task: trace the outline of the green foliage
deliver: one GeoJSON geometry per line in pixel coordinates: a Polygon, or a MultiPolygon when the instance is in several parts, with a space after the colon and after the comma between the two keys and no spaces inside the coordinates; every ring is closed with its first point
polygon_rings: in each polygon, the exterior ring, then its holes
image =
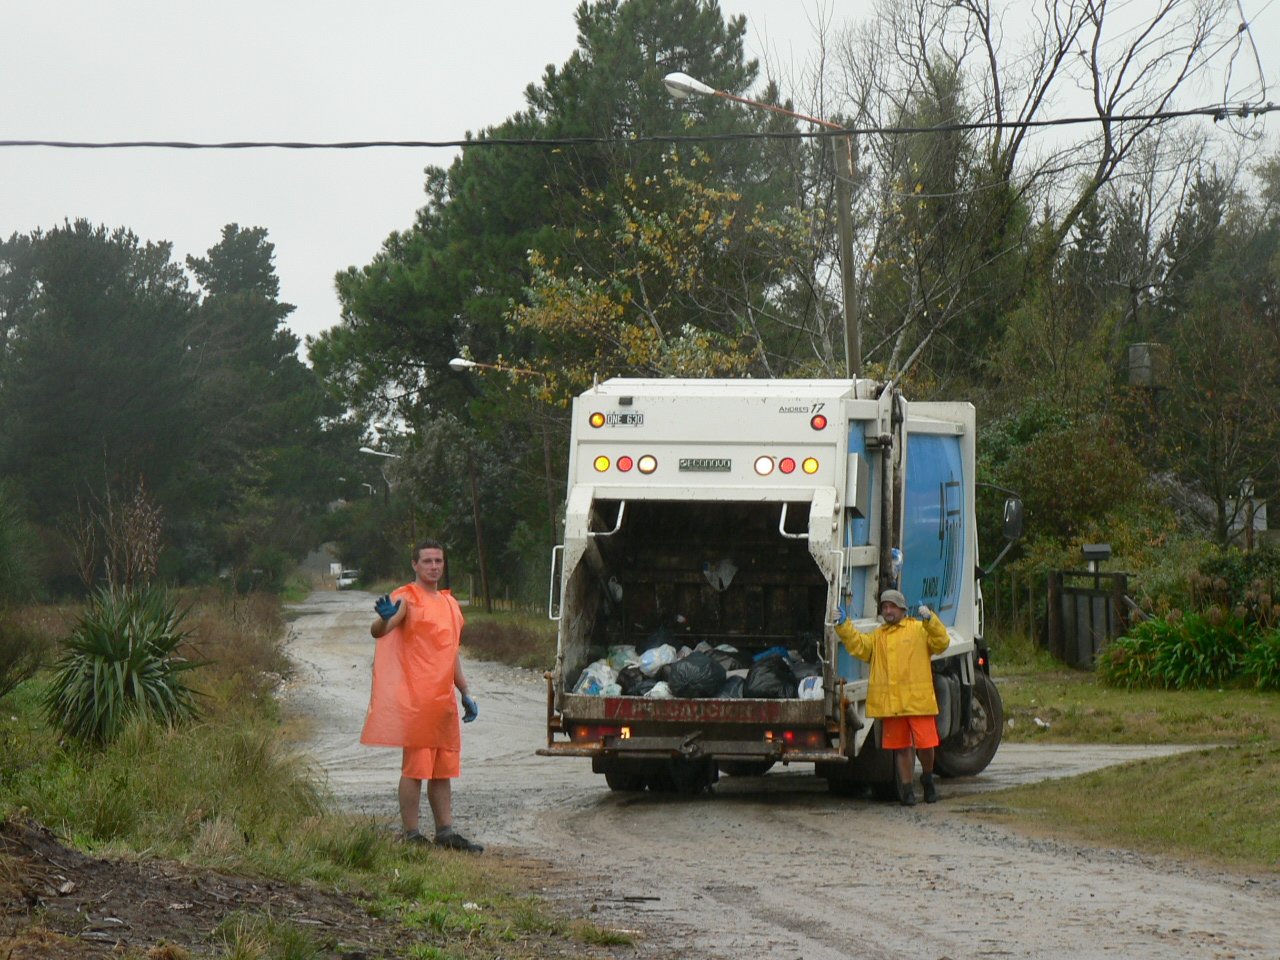
{"type": "Polygon", "coordinates": [[[20,684],[31,678],[43,663],[50,645],[45,638],[27,628],[25,624],[9,616],[6,611],[0,610],[0,700],[2,700],[20,684]]]}
{"type": "Polygon", "coordinates": [[[1171,619],[1151,619],[1135,625],[1126,636],[1112,641],[1101,652],[1098,659],[1098,674],[1104,682],[1121,687],[1161,687],[1169,689],[1198,689],[1221,686],[1236,681],[1258,635],[1255,629],[1239,619],[1219,613],[1205,615],[1191,614],[1171,619]]]}
{"type": "Polygon", "coordinates": [[[22,511],[16,485],[7,481],[0,481],[0,607],[9,602],[26,599],[34,593],[37,585],[36,565],[38,554],[35,533],[22,511]]]}
{"type": "Polygon", "coordinates": [[[1242,675],[1260,689],[1272,691],[1280,691],[1280,630],[1272,630],[1263,634],[1251,645],[1242,658],[1241,663],[1242,675]]]}
{"type": "Polygon", "coordinates": [[[90,606],[66,641],[44,702],[49,720],[69,736],[86,743],[105,744],[115,739],[134,716],[172,725],[189,719],[197,713],[193,696],[182,674],[199,664],[188,661],[177,652],[186,635],[182,628],[183,616],[161,590],[149,589],[103,589],[94,594],[90,606]]]}

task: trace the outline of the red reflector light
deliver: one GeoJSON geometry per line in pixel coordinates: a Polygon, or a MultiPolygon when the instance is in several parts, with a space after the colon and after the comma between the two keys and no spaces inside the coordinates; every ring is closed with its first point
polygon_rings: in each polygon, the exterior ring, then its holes
{"type": "Polygon", "coordinates": [[[810,423],[813,430],[824,430],[828,424],[828,420],[826,416],[821,414],[817,414],[812,417],[810,423]]]}
{"type": "Polygon", "coordinates": [[[796,468],[796,461],[790,457],[784,457],[779,462],[779,470],[785,474],[790,474],[794,472],[796,468]]]}
{"type": "Polygon", "coordinates": [[[589,418],[589,424],[594,428],[602,427],[606,423],[606,418],[604,414],[600,412],[593,412],[589,418]]]}
{"type": "Polygon", "coordinates": [[[634,464],[633,459],[629,456],[624,455],[618,458],[616,462],[617,469],[621,472],[627,472],[631,470],[634,464]]]}
{"type": "Polygon", "coordinates": [[[570,726],[570,738],[572,742],[579,743],[598,742],[609,736],[618,736],[622,730],[620,726],[604,724],[578,724],[570,726]]]}
{"type": "Polygon", "coordinates": [[[782,740],[786,746],[799,748],[820,749],[827,746],[825,734],[821,730],[815,729],[805,730],[785,730],[782,734],[782,740]]]}

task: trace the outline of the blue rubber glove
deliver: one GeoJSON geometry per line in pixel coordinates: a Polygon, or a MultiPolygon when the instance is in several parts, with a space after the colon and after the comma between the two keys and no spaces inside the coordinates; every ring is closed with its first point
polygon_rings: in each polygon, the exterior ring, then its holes
{"type": "Polygon", "coordinates": [[[389,595],[384,595],[378,598],[374,605],[376,613],[384,622],[388,621],[393,617],[400,607],[401,601],[392,602],[389,595]]]}
{"type": "Polygon", "coordinates": [[[475,700],[467,694],[463,694],[461,700],[464,711],[462,719],[464,723],[469,723],[475,720],[478,716],[478,706],[475,700]]]}
{"type": "Polygon", "coordinates": [[[849,610],[846,604],[842,602],[837,605],[838,617],[836,621],[836,625],[840,625],[846,622],[849,618],[849,610]]]}

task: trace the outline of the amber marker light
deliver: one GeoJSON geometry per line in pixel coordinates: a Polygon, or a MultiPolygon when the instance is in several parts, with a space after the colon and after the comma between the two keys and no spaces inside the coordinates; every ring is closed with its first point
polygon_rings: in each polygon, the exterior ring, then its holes
{"type": "Polygon", "coordinates": [[[761,476],[766,476],[773,472],[774,466],[774,460],[768,456],[758,456],[754,462],[754,469],[757,474],[761,476]]]}
{"type": "Polygon", "coordinates": [[[651,455],[645,455],[640,457],[637,463],[637,469],[643,474],[652,474],[656,469],[658,464],[656,458],[651,455]]]}
{"type": "Polygon", "coordinates": [[[790,474],[794,472],[796,468],[796,462],[794,458],[788,457],[783,457],[779,463],[779,469],[784,474],[790,474]]]}
{"type": "Polygon", "coordinates": [[[593,462],[594,468],[597,472],[604,472],[608,470],[610,465],[609,457],[602,455],[595,457],[593,462]]]}
{"type": "Polygon", "coordinates": [[[589,424],[594,428],[600,428],[605,424],[606,418],[604,414],[600,412],[593,412],[589,418],[589,424]]]}
{"type": "Polygon", "coordinates": [[[819,468],[819,463],[817,459],[812,457],[808,457],[803,460],[802,465],[802,469],[805,474],[815,474],[819,468]]]}

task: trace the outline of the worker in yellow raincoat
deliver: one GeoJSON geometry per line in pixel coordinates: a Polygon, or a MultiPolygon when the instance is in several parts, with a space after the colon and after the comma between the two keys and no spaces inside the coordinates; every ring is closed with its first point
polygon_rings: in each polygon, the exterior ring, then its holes
{"type": "Polygon", "coordinates": [[[945,625],[925,605],[918,608],[920,619],[908,617],[905,595],[895,589],[882,592],[879,609],[883,623],[870,633],[861,632],[848,622],[848,612],[842,604],[835,632],[851,655],[870,664],[866,708],[868,716],[882,720],[882,748],[894,750],[900,800],[905,806],[917,803],[913,787],[914,762],[913,749],[920,759],[924,800],[931,804],[939,798],[933,776],[934,750],[939,744],[936,719],[938,712],[930,657],[944,651],[950,643],[945,625]]]}
{"type": "Polygon", "coordinates": [[[458,649],[464,620],[459,605],[448,590],[438,587],[445,571],[445,555],[441,543],[429,539],[416,547],[412,564],[416,579],[374,603],[378,616],[369,630],[376,640],[371,697],[360,741],[366,745],[403,747],[398,799],[405,840],[412,843],[431,843],[419,830],[421,784],[426,779],[428,801],[435,824],[434,843],[440,847],[479,853],[484,849],[453,830],[451,781],[460,774],[461,737],[455,688],[461,695],[464,723],[477,718],[479,708],[469,692],[458,649]]]}

